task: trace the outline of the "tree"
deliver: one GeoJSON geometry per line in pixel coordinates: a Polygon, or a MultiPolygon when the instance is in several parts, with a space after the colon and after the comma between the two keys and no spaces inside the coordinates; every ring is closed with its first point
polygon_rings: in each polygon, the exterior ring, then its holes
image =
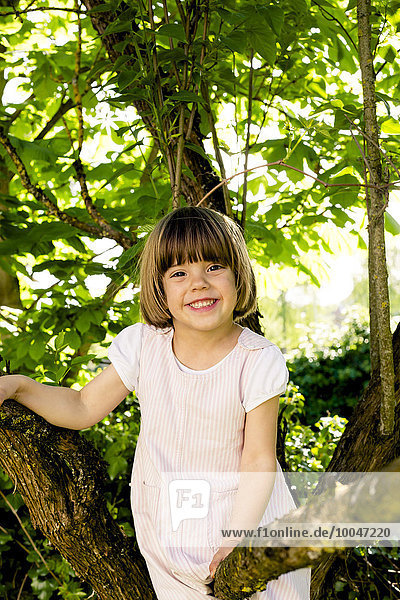
{"type": "MultiPolygon", "coordinates": [[[[372,14],[372,39],[379,100],[388,112],[377,117],[385,137],[375,161],[385,161],[387,176],[375,178],[370,167],[369,133],[356,86],[345,81],[358,75],[355,3],[278,1],[267,4],[251,0],[236,2],[139,2],[62,1],[55,5],[44,2],[3,6],[4,86],[1,133],[3,178],[0,265],[12,283],[20,279],[23,310],[3,311],[3,356],[12,362],[13,370],[68,385],[81,377],[89,348],[138,318],[135,264],[148,228],[166,211],[182,202],[210,205],[234,217],[244,228],[252,255],[263,267],[273,263],[294,265],[317,283],[306,253],[311,249],[330,249],[323,236],[324,226],[354,226],[350,211],[364,206],[365,167],[370,170],[370,190],[377,189],[379,198],[391,188],[391,171],[395,170],[398,124],[391,116],[395,96],[397,57],[390,36],[397,22],[399,5],[377,3],[372,14]],[[104,260],[92,242],[104,238],[112,240],[121,253],[111,263],[104,260]],[[87,289],[87,276],[107,275],[108,285],[105,295],[93,298],[87,289]],[[55,279],[50,289],[28,290],[29,276],[47,270],[55,279]],[[228,162],[232,170],[246,170],[237,189],[225,182],[228,162]],[[6,92],[17,82],[26,94],[12,102],[6,92]],[[255,159],[265,170],[247,171],[255,159]],[[236,149],[223,129],[236,136],[236,149]],[[125,301],[121,291],[128,290],[132,297],[125,301]]],[[[35,456],[27,446],[29,423],[34,423],[30,433],[54,440],[55,456],[79,445],[78,439],[65,432],[38,433],[51,430],[12,405],[2,411],[0,439],[6,452],[0,459],[5,470],[21,481],[26,468],[41,465],[54,485],[54,465],[46,464],[43,445],[35,456]],[[19,447],[25,460],[18,462],[12,453],[19,447]]],[[[380,397],[378,372],[374,372],[366,401],[373,403],[365,425],[378,444],[379,454],[371,444],[356,465],[361,469],[378,468],[397,453],[397,430],[382,439],[373,426],[380,397]]],[[[358,447],[360,421],[356,416],[337,448],[336,471],[351,465],[349,439],[358,447]]],[[[96,575],[91,582],[102,598],[124,598],[127,590],[107,589],[96,575]]],[[[331,560],[317,570],[317,593],[321,594],[331,560]]],[[[25,496],[35,521],[42,523],[31,491],[25,496]]],[[[65,481],[83,471],[78,459],[65,481]]],[[[61,480],[56,496],[62,508],[65,486],[61,480]]],[[[387,226],[398,233],[399,225],[387,215],[387,226]]],[[[86,565],[75,565],[81,577],[88,577],[86,565]]],[[[61,538],[46,529],[46,533],[60,546],[61,538]]],[[[111,535],[118,536],[123,549],[127,541],[113,529],[111,535]]],[[[358,231],[352,231],[365,244],[358,231]]]]}

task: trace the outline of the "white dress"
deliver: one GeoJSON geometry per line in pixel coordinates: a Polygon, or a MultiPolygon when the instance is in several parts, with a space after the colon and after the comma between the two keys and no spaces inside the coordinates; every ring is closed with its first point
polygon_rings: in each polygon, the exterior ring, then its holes
{"type": "MultiPolygon", "coordinates": [[[[125,386],[136,391],[141,413],[141,427],[135,453],[131,485],[131,503],[138,546],[145,559],[158,600],[200,600],[207,594],[211,599],[209,564],[222,542],[222,529],[228,526],[236,491],[243,445],[245,414],[267,400],[284,392],[288,378],[285,361],[279,349],[268,340],[246,328],[242,330],[235,347],[222,361],[205,371],[194,371],[179,364],[172,350],[173,330],[162,330],[138,323],[122,330],[111,344],[108,355],[125,386]],[[186,480],[180,506],[197,488],[191,488],[192,483],[206,480],[209,492],[207,513],[200,518],[192,512],[186,517],[180,508],[174,523],[170,504],[171,484],[174,480],[186,480]]],[[[268,584],[266,590],[252,595],[252,600],[309,600],[310,569],[301,569],[284,575],[268,584]]],[[[295,505],[277,461],[277,474],[271,497],[260,524],[265,525],[289,512],[295,505]]]]}

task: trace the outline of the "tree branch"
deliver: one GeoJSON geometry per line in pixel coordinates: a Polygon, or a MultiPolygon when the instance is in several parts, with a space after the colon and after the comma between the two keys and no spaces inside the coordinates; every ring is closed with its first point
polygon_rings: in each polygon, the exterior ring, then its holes
{"type": "MultiPolygon", "coordinates": [[[[340,538],[321,538],[315,541],[312,547],[301,545],[289,547],[282,547],[287,540],[282,540],[280,547],[276,538],[257,537],[257,529],[254,537],[247,538],[243,544],[236,547],[217,568],[214,593],[222,600],[240,600],[266,588],[267,582],[289,572],[302,568],[314,566],[331,555],[340,553],[343,549],[340,544],[344,544],[340,538]],[[234,578],[227,576],[233,572],[238,573],[234,578]]],[[[270,531],[286,530],[307,523],[311,527],[328,527],[327,523],[359,523],[361,528],[363,523],[374,523],[376,519],[376,507],[380,506],[380,513],[385,515],[387,522],[398,522],[400,510],[400,499],[398,494],[393,494],[393,477],[381,477],[381,472],[373,472],[365,475],[346,485],[331,485],[337,479],[332,479],[328,488],[326,478],[322,478],[313,496],[302,506],[291,511],[280,519],[276,519],[264,528],[270,531]]],[[[383,472],[397,472],[400,468],[400,457],[383,468],[383,472]]],[[[348,474],[344,473],[344,483],[348,474]]],[[[335,531],[331,529],[332,536],[335,531]]]]}
{"type": "Polygon", "coordinates": [[[340,21],[330,13],[328,12],[326,8],[325,8],[319,4],[314,0],[312,0],[312,4],[316,5],[321,11],[321,12],[325,17],[328,20],[333,21],[337,23],[344,33],[346,37],[350,42],[357,53],[358,51],[357,45],[340,21]]]}
{"type": "Polygon", "coordinates": [[[215,191],[222,186],[225,205],[225,211],[228,216],[232,218],[232,209],[229,195],[229,191],[226,184],[229,179],[226,178],[226,173],[225,168],[220,150],[219,143],[210,101],[207,81],[202,77],[201,86],[201,90],[203,98],[205,102],[205,110],[206,110],[212,135],[215,154],[223,180],[201,199],[198,205],[211,195],[215,191]]]}
{"type": "Polygon", "coordinates": [[[90,216],[100,227],[104,237],[116,240],[124,249],[130,248],[133,244],[132,240],[127,236],[111,227],[111,226],[97,210],[94,205],[87,188],[86,179],[82,164],[79,157],[73,164],[81,190],[81,195],[86,207],[87,211],[90,216]]]}
{"type": "MultiPolygon", "coordinates": [[[[41,8],[31,8],[29,7],[21,10],[17,10],[8,12],[4,12],[0,11],[0,17],[7,16],[14,16],[18,17],[23,14],[40,11],[41,12],[47,11],[51,11],[72,12],[76,14],[77,10],[74,8],[50,7],[46,6],[41,8]]],[[[79,15],[80,14],[87,15],[86,11],[78,11],[79,15]]]]}
{"type": "Polygon", "coordinates": [[[40,529],[53,545],[67,560],[81,579],[88,582],[102,600],[156,600],[145,562],[138,550],[134,539],[128,538],[109,513],[105,498],[106,487],[108,480],[106,465],[92,444],[76,431],[55,427],[20,404],[7,399],[2,406],[0,412],[0,465],[15,483],[29,511],[33,526],[40,529]]]}
{"type": "MultiPolygon", "coordinates": [[[[74,94],[75,104],[77,109],[78,123],[78,156],[80,155],[83,144],[83,123],[82,100],[81,94],[79,88],[79,78],[81,66],[82,31],[82,25],[79,13],[77,14],[78,26],[78,33],[77,48],[75,54],[75,58],[74,75],[72,79],[72,85],[74,94]]],[[[78,12],[79,9],[78,0],[75,0],[75,7],[78,12]]]]}
{"type": "MultiPolygon", "coordinates": [[[[273,166],[281,166],[293,170],[313,179],[322,185],[326,188],[333,187],[359,187],[374,188],[378,190],[384,190],[395,186],[400,181],[396,181],[387,183],[374,184],[368,183],[350,183],[346,184],[328,183],[313,175],[300,169],[286,163],[282,160],[266,163],[247,169],[248,172],[261,168],[273,166]]],[[[198,202],[197,206],[199,206],[217,189],[236,177],[245,173],[245,171],[241,171],[223,180],[211,190],[198,202]]]]}
{"type": "Polygon", "coordinates": [[[47,133],[52,129],[59,119],[63,117],[65,113],[75,106],[74,102],[70,97],[66,102],[62,102],[60,106],[56,112],[53,116],[47,123],[45,126],[36,137],[35,140],[39,140],[44,138],[47,133]]]}
{"type": "Polygon", "coordinates": [[[252,116],[253,85],[253,75],[254,71],[253,64],[253,48],[251,49],[250,64],[249,82],[248,95],[248,99],[247,130],[245,147],[244,176],[242,202],[243,207],[242,211],[241,224],[242,229],[245,229],[246,215],[247,189],[248,161],[250,142],[250,132],[252,116]]]}
{"type": "Polygon", "coordinates": [[[76,218],[60,210],[56,204],[48,197],[42,189],[37,186],[33,185],[22,161],[17,152],[5,134],[3,128],[0,126],[0,142],[8,153],[16,168],[21,180],[23,187],[34,196],[36,200],[45,206],[49,214],[55,216],[61,221],[97,237],[102,237],[102,231],[98,228],[80,221],[76,218]]]}
{"type": "MultiPolygon", "coordinates": [[[[387,268],[385,250],[384,211],[381,210],[385,203],[381,189],[372,188],[370,194],[370,218],[368,231],[369,239],[369,251],[371,258],[372,273],[370,273],[370,284],[372,295],[377,299],[370,308],[370,312],[375,307],[376,317],[371,315],[371,321],[377,323],[376,331],[371,331],[371,336],[378,338],[380,374],[382,390],[382,399],[380,415],[380,426],[382,435],[389,435],[393,433],[395,404],[393,355],[391,343],[390,310],[387,268]]],[[[362,77],[365,128],[367,136],[367,150],[369,165],[369,176],[374,184],[382,184],[383,180],[379,148],[379,131],[376,114],[375,78],[371,48],[370,0],[357,0],[357,8],[359,47],[359,59],[362,77]],[[368,138],[374,139],[373,145],[368,138]]]]}

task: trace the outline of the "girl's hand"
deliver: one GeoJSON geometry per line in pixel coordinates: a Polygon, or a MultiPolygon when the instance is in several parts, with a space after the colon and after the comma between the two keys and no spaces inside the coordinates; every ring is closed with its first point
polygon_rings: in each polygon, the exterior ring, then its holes
{"type": "Polygon", "coordinates": [[[224,559],[227,556],[231,553],[235,546],[229,547],[224,546],[224,547],[219,548],[215,555],[214,556],[209,566],[210,573],[211,577],[213,577],[214,578],[216,570],[218,566],[224,559]]]}
{"type": "Polygon", "coordinates": [[[0,408],[5,399],[13,399],[18,389],[19,380],[18,376],[12,376],[4,375],[0,377],[0,408]]]}

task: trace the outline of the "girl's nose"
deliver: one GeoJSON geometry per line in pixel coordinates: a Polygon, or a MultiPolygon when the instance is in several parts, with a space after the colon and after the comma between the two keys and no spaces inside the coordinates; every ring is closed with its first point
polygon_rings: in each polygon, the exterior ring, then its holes
{"type": "Polygon", "coordinates": [[[192,275],[191,281],[191,285],[192,289],[203,289],[209,287],[209,286],[206,275],[202,273],[196,273],[192,275]]]}

